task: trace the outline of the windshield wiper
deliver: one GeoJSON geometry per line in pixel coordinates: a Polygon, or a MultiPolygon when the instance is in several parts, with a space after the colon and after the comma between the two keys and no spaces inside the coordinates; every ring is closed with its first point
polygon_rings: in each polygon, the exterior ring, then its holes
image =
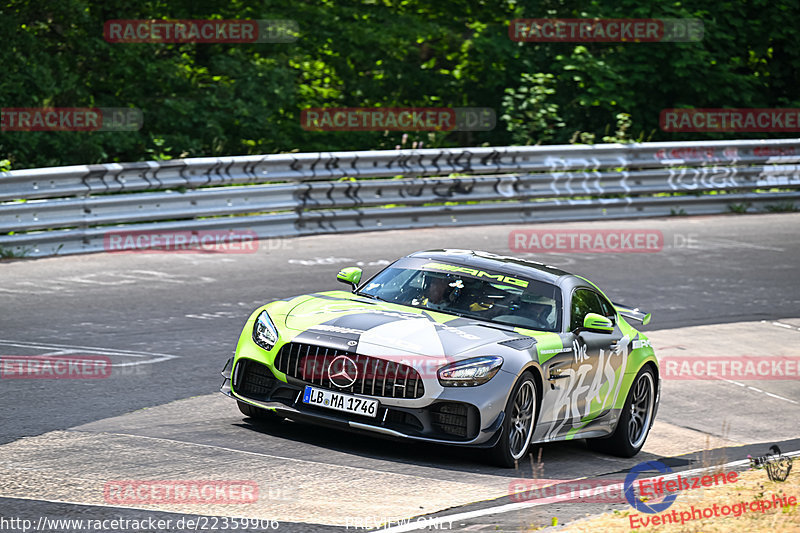
{"type": "Polygon", "coordinates": [[[376,296],[378,295],[374,295],[366,293],[356,292],[356,295],[372,299],[380,301],[386,301],[376,296]]]}
{"type": "Polygon", "coordinates": [[[453,315],[464,318],[473,320],[475,319],[482,320],[474,316],[462,313],[449,309],[436,309],[424,306],[425,305],[410,305],[410,306],[418,309],[422,309],[434,312],[453,315]]]}

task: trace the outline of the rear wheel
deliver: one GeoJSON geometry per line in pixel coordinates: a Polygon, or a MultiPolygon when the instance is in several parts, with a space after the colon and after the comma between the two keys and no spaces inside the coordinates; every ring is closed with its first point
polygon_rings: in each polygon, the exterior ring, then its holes
{"type": "Polygon", "coordinates": [[[491,450],[491,459],[492,463],[502,467],[511,468],[526,454],[532,437],[537,404],[536,385],[532,375],[528,372],[524,372],[517,382],[509,398],[505,411],[501,437],[491,450]]]}
{"type": "Polygon", "coordinates": [[[644,367],[637,375],[630,390],[614,433],[610,437],[603,438],[589,439],[587,443],[591,449],[621,457],[632,457],[640,451],[648,435],[652,424],[655,404],[655,380],[653,372],[649,367],[644,367]]]}
{"type": "Polygon", "coordinates": [[[242,414],[248,417],[264,421],[270,421],[275,422],[281,420],[282,418],[274,412],[270,410],[260,408],[250,404],[237,400],[238,407],[242,414]]]}

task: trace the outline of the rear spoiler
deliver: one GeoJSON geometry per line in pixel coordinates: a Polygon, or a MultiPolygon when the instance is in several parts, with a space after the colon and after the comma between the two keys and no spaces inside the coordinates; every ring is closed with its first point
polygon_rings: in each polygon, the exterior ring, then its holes
{"type": "Polygon", "coordinates": [[[650,322],[651,314],[642,312],[639,308],[631,308],[617,303],[611,302],[616,308],[622,316],[638,321],[642,323],[642,325],[646,325],[650,322]]]}

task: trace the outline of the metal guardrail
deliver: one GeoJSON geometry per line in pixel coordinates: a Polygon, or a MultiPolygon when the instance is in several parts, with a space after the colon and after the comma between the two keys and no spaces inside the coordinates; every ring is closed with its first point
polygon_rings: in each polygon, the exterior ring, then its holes
{"type": "Polygon", "coordinates": [[[151,231],[251,230],[260,238],[335,232],[496,223],[581,220],[728,212],[731,205],[749,206],[750,211],[800,202],[800,139],[731,141],[369,151],[230,157],[34,169],[0,173],[0,248],[29,256],[101,251],[108,232],[151,231]]]}

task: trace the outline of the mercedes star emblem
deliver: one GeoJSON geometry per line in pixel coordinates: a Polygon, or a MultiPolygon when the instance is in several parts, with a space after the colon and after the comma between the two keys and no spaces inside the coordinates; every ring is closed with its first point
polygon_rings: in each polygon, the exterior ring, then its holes
{"type": "Polygon", "coordinates": [[[329,365],[328,370],[329,379],[334,386],[344,389],[349,387],[355,383],[358,373],[358,369],[354,361],[350,358],[344,355],[340,355],[333,359],[329,365]]]}

